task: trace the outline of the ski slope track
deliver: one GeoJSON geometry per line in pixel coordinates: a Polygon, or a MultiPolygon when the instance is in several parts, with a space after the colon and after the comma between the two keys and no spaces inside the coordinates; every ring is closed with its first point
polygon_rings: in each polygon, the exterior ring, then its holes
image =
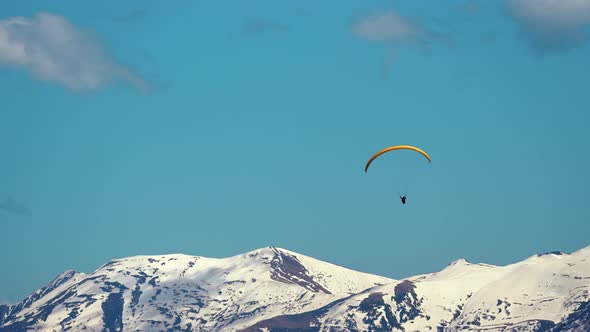
{"type": "Polygon", "coordinates": [[[268,247],[232,257],[220,259],[183,255],[139,256],[112,260],[89,275],[67,270],[45,287],[35,292],[21,302],[13,305],[0,305],[0,332],[41,331],[269,331],[449,331],[568,331],[575,332],[590,331],[590,246],[568,255],[558,252],[535,255],[523,261],[505,266],[471,263],[462,259],[455,261],[439,272],[396,280],[355,271],[276,247],[268,247]]]}

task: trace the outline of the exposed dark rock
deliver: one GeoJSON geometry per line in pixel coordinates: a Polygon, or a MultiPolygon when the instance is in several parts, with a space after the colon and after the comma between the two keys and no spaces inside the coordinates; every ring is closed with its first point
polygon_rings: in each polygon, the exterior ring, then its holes
{"type": "Polygon", "coordinates": [[[568,331],[572,330],[579,331],[590,331],[590,301],[586,301],[581,303],[579,307],[569,315],[561,322],[551,329],[549,330],[553,332],[562,331],[568,331]]]}
{"type": "Polygon", "coordinates": [[[142,292],[139,285],[136,285],[135,289],[132,292],[132,297],[130,305],[130,307],[134,307],[137,304],[142,293],[142,292]]]}
{"type": "Polygon", "coordinates": [[[123,331],[123,319],[122,321],[123,306],[124,302],[122,297],[122,293],[111,293],[106,300],[101,306],[103,311],[103,320],[104,332],[108,332],[123,331]]]}
{"type": "Polygon", "coordinates": [[[11,306],[5,305],[0,305],[0,327],[6,320],[6,319],[9,315],[11,308],[11,306]]]}
{"type": "Polygon", "coordinates": [[[158,282],[159,277],[152,277],[154,278],[150,279],[149,284],[154,287],[155,287],[157,282],[158,282]]]}
{"type": "Polygon", "coordinates": [[[394,291],[394,295],[393,300],[397,303],[396,312],[398,315],[400,324],[412,320],[421,315],[419,308],[422,303],[422,299],[419,299],[415,291],[415,285],[411,281],[405,280],[395,286],[394,291]]]}
{"type": "Polygon", "coordinates": [[[273,247],[271,248],[275,254],[270,263],[272,269],[271,274],[272,279],[280,282],[296,284],[304,288],[314,292],[322,292],[327,294],[331,294],[331,292],[315,281],[313,279],[310,273],[297,258],[296,256],[288,254],[273,247]]]}
{"type": "Polygon", "coordinates": [[[319,326],[312,326],[317,322],[318,312],[313,311],[305,313],[293,315],[284,315],[275,317],[258,323],[252,326],[239,331],[240,332],[259,332],[262,328],[266,328],[271,332],[293,332],[297,331],[306,332],[315,332],[319,331],[319,326]]]}
{"type": "Polygon", "coordinates": [[[384,298],[383,300],[384,293],[372,293],[360,303],[358,309],[366,314],[362,321],[368,326],[370,331],[390,331],[394,329],[403,329],[394,314],[390,305],[385,303],[384,298]]]}
{"type": "Polygon", "coordinates": [[[129,288],[127,288],[127,287],[122,284],[118,282],[104,281],[104,286],[100,288],[105,292],[111,292],[115,289],[118,289],[119,291],[123,291],[129,288]]]}
{"type": "Polygon", "coordinates": [[[145,272],[141,271],[139,271],[138,274],[133,275],[133,277],[137,280],[139,284],[141,284],[145,283],[148,276],[145,272]]]}

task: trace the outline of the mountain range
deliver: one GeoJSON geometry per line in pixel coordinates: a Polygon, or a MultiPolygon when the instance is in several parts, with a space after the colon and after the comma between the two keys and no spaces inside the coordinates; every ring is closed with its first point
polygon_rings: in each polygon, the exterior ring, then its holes
{"type": "Polygon", "coordinates": [[[590,246],[570,254],[555,252],[534,255],[520,262],[504,266],[474,263],[461,259],[451,263],[442,271],[410,277],[399,280],[355,271],[277,247],[267,247],[231,257],[219,259],[184,255],[137,256],[112,260],[88,275],[70,270],[62,273],[50,283],[14,305],[0,305],[0,332],[41,331],[201,331],[269,332],[282,331],[429,331],[437,332],[474,331],[590,331],[590,246]]]}

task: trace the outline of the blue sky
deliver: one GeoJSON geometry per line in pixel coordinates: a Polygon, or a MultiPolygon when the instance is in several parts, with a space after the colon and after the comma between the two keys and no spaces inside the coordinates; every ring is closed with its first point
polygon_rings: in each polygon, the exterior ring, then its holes
{"type": "Polygon", "coordinates": [[[15,303],[68,268],[89,273],[112,258],[143,254],[181,253],[214,257],[226,257],[272,244],[354,269],[398,278],[438,270],[457,258],[505,265],[536,253],[555,250],[572,251],[590,245],[590,205],[588,199],[590,158],[587,154],[590,95],[589,1],[514,0],[501,2],[463,1],[428,2],[401,0],[278,3],[274,1],[238,2],[131,2],[21,1],[1,4],[0,31],[0,248],[3,272],[0,276],[0,301],[15,303]],[[364,163],[377,149],[396,144],[413,144],[426,150],[434,161],[428,165],[419,155],[405,151],[382,156],[365,175],[364,163]],[[408,205],[400,205],[398,192],[408,192],[408,205]]]}

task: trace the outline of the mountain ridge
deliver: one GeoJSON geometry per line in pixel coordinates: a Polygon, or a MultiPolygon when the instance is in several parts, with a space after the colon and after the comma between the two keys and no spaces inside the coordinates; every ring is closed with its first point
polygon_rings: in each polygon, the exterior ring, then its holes
{"type": "Polygon", "coordinates": [[[590,246],[568,254],[557,252],[533,255],[522,261],[502,266],[470,262],[461,258],[450,263],[441,271],[414,276],[398,280],[356,271],[275,246],[268,246],[225,258],[212,258],[179,254],[157,255],[142,255],[113,259],[89,274],[68,270],[20,302],[12,305],[0,305],[0,331],[70,331],[87,330],[118,331],[331,331],[501,331],[509,328],[515,331],[590,331],[590,246]]]}

